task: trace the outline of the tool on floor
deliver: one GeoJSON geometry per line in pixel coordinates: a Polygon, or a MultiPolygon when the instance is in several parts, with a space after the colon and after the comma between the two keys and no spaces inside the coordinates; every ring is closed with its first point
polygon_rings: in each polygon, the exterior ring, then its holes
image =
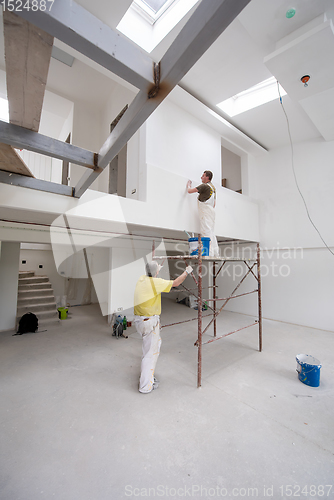
{"type": "Polygon", "coordinates": [[[121,337],[128,338],[128,336],[124,335],[123,331],[124,329],[124,322],[123,324],[124,319],[125,319],[126,322],[126,318],[124,318],[121,315],[119,315],[115,317],[115,320],[112,327],[113,329],[112,336],[114,336],[117,338],[121,337]]]}

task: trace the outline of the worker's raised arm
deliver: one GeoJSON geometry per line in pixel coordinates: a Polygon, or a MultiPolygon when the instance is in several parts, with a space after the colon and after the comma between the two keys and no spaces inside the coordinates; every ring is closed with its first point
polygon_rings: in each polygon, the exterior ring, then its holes
{"type": "Polygon", "coordinates": [[[188,274],[190,274],[193,270],[194,269],[190,266],[187,266],[186,270],[179,276],[173,282],[172,287],[176,287],[180,285],[186,278],[188,274]]]}
{"type": "Polygon", "coordinates": [[[197,188],[191,188],[192,181],[188,180],[187,185],[187,192],[190,194],[198,192],[197,188]]]}

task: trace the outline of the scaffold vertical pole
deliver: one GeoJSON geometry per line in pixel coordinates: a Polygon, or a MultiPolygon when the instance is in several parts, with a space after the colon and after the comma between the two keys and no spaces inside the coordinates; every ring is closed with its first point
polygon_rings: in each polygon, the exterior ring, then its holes
{"type": "Polygon", "coordinates": [[[214,300],[213,305],[214,323],[214,337],[216,337],[216,301],[215,299],[217,298],[216,289],[216,263],[214,260],[213,265],[213,298],[214,300]]]}
{"type": "Polygon", "coordinates": [[[198,367],[197,388],[201,387],[202,358],[202,245],[201,236],[199,233],[198,238],[198,305],[198,363],[198,367]]]}
{"type": "Polygon", "coordinates": [[[260,260],[260,246],[258,242],[257,247],[257,261],[258,293],[258,315],[259,335],[259,350],[261,353],[262,349],[262,311],[261,290],[261,281],[260,260]]]}

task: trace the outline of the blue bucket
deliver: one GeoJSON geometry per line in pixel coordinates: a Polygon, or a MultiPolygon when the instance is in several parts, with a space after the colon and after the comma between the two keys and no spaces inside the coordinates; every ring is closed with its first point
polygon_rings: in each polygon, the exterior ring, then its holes
{"type": "Polygon", "coordinates": [[[301,382],[307,385],[314,387],[318,387],[320,384],[320,373],[321,365],[319,360],[310,355],[304,354],[300,354],[296,356],[297,366],[298,377],[301,382]]]}
{"type": "MultiPolygon", "coordinates": [[[[188,238],[189,245],[189,249],[190,255],[198,255],[198,238],[196,237],[192,238],[188,238]]],[[[210,238],[208,237],[201,237],[202,247],[202,255],[205,256],[209,256],[210,242],[210,238]]]]}

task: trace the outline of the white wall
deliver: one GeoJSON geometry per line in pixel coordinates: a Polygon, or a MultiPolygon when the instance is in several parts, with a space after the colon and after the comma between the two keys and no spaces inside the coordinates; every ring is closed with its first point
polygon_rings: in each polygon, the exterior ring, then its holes
{"type": "Polygon", "coordinates": [[[17,301],[18,285],[19,263],[20,244],[12,242],[2,242],[1,243],[0,268],[0,331],[11,330],[15,328],[16,321],[17,301]]]}
{"type": "MultiPolygon", "coordinates": [[[[57,216],[66,212],[69,219],[70,227],[85,229],[89,229],[89,234],[93,234],[95,229],[102,231],[127,232],[128,223],[158,229],[158,233],[168,229],[179,231],[184,235],[184,231],[199,232],[199,224],[197,212],[197,198],[195,194],[189,195],[186,191],[187,178],[177,174],[171,175],[168,171],[148,165],[147,203],[88,190],[79,200],[71,198],[9,185],[0,185],[0,206],[7,209],[16,208],[18,217],[21,210],[26,215],[27,210],[38,213],[41,221],[43,212],[47,220],[54,218],[57,226],[57,216]]],[[[258,205],[252,199],[224,188],[217,188],[216,227],[216,235],[224,237],[257,241],[259,237],[258,216],[258,205]]],[[[23,230],[21,241],[31,241],[29,234],[23,230]]],[[[36,242],[40,242],[38,230],[36,231],[36,242]]],[[[8,235],[9,230],[4,227],[3,231],[8,235]]],[[[61,218],[60,225],[64,228],[64,223],[61,218]]],[[[19,236],[15,231],[15,241],[19,236]]],[[[30,225],[29,230],[34,228],[30,225]]]]}
{"type": "MultiPolygon", "coordinates": [[[[334,294],[334,257],[324,246],[318,234],[309,221],[301,198],[295,184],[291,164],[291,149],[287,147],[270,151],[264,158],[249,159],[249,194],[260,201],[260,216],[263,286],[263,315],[267,318],[333,331],[334,327],[334,313],[332,305],[334,294]]],[[[334,175],[333,165],[334,143],[319,141],[294,144],[294,164],[298,181],[313,221],[329,246],[334,252],[334,199],[333,195],[334,175]]],[[[229,309],[250,314],[254,311],[251,297],[229,302],[229,309]]],[[[221,279],[222,292],[232,286],[225,275],[225,280],[221,279]]]]}
{"type": "Polygon", "coordinates": [[[167,98],[154,112],[147,121],[147,163],[164,169],[175,174],[196,180],[200,184],[200,178],[204,170],[211,170],[214,175],[213,182],[216,186],[221,184],[221,140],[219,134],[182,109],[177,106],[167,98]]]}
{"type": "MultiPolygon", "coordinates": [[[[126,105],[130,105],[135,96],[135,92],[132,91],[119,85],[114,84],[114,86],[110,95],[101,114],[101,137],[100,144],[97,150],[98,151],[110,134],[110,125],[126,105]]],[[[126,189],[126,196],[133,199],[138,199],[138,179],[140,156],[139,152],[140,142],[140,131],[137,131],[127,144],[127,156],[126,189]],[[133,189],[136,189],[136,193],[132,194],[133,189]]],[[[98,182],[93,184],[92,189],[97,189],[102,192],[108,192],[109,167],[106,167],[104,171],[99,177],[98,182]]]]}
{"type": "MultiPolygon", "coordinates": [[[[46,91],[45,94],[39,129],[39,133],[62,141],[66,140],[73,127],[73,103],[67,99],[49,91],[46,91]]],[[[62,161],[58,159],[43,155],[27,150],[18,151],[18,153],[36,178],[57,183],[61,183],[62,179],[62,161]]]]}
{"type": "MultiPolygon", "coordinates": [[[[102,112],[93,105],[82,101],[74,101],[73,122],[72,144],[94,152],[98,152],[102,144],[101,133],[102,112]]],[[[70,163],[70,186],[75,186],[87,170],[85,167],[84,167],[70,163]]],[[[108,185],[108,178],[102,177],[102,175],[96,179],[90,188],[98,190],[102,184],[104,189],[107,193],[108,185]]]]}

